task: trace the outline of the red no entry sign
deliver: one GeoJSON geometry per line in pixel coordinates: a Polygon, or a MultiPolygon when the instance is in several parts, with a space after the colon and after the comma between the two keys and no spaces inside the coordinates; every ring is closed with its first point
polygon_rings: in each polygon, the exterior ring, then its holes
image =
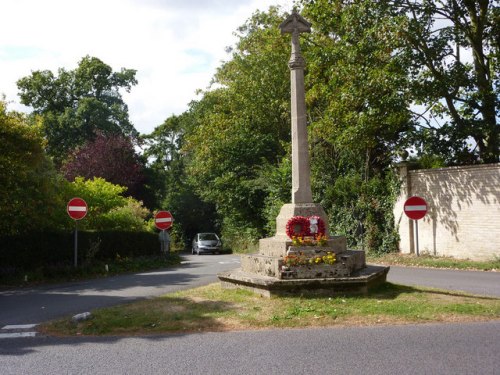
{"type": "Polygon", "coordinates": [[[427,211],[427,205],[426,201],[422,198],[417,196],[413,196],[406,200],[404,207],[404,212],[409,218],[414,220],[418,220],[422,218],[426,215],[427,211]]]}
{"type": "Polygon", "coordinates": [[[68,202],[67,206],[67,210],[68,214],[71,218],[75,220],[79,220],[85,217],[87,213],[88,209],[86,202],[83,199],[79,198],[73,198],[68,202]]]}
{"type": "Polygon", "coordinates": [[[163,230],[169,229],[172,225],[173,223],[173,219],[172,214],[168,211],[159,211],[155,216],[155,225],[158,229],[163,230]]]}

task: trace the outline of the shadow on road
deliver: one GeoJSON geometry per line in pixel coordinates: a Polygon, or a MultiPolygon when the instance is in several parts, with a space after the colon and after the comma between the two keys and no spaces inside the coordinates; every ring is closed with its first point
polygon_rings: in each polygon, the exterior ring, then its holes
{"type": "Polygon", "coordinates": [[[105,307],[160,295],[179,290],[187,289],[215,281],[217,272],[215,259],[222,259],[224,258],[192,257],[185,257],[187,262],[178,266],[146,272],[101,278],[56,285],[49,285],[33,288],[25,288],[9,290],[0,292],[0,328],[4,325],[38,323],[64,316],[70,314],[75,314],[101,307],[105,307]]]}

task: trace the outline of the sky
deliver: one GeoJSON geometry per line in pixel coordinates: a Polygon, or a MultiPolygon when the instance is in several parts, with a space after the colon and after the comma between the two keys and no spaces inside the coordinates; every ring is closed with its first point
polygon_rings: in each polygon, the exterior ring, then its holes
{"type": "Polygon", "coordinates": [[[16,82],[23,77],[31,75],[31,71],[50,70],[56,74],[59,68],[73,71],[84,56],[97,57],[117,71],[123,68],[138,70],[136,76],[138,83],[129,93],[122,92],[125,101],[129,108],[129,118],[140,133],[148,134],[172,115],[178,115],[187,110],[190,101],[197,99],[196,90],[206,88],[221,62],[228,59],[225,49],[237,42],[233,33],[257,10],[266,11],[272,5],[280,5],[284,11],[291,12],[293,0],[49,0],[3,0],[0,21],[0,96],[5,95],[9,110],[28,112],[32,110],[20,104],[16,82]]]}

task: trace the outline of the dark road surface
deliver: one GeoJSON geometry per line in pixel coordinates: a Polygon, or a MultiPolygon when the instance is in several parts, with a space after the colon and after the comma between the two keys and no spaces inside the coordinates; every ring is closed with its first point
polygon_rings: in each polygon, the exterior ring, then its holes
{"type": "Polygon", "coordinates": [[[70,314],[76,314],[91,310],[95,308],[115,305],[143,298],[147,298],[211,283],[217,280],[216,273],[239,267],[239,256],[232,255],[200,256],[186,255],[184,263],[177,267],[156,271],[116,276],[64,284],[39,287],[0,291],[0,327],[9,324],[20,324],[39,323],[70,314]]]}
{"type": "MultiPolygon", "coordinates": [[[[44,374],[201,374],[343,374],[382,374],[386,375],[423,374],[457,375],[466,374],[500,374],[500,320],[475,323],[304,329],[164,335],[144,337],[80,337],[66,338],[48,337],[0,338],[0,371],[1,375],[44,374]]],[[[130,301],[215,282],[217,273],[239,267],[239,257],[234,255],[204,256],[187,255],[182,265],[174,268],[94,280],[33,288],[0,291],[0,325],[36,323],[63,316],[130,301]]],[[[394,283],[463,291],[476,294],[500,297],[500,273],[434,270],[415,268],[391,267],[387,280],[394,283]]]]}

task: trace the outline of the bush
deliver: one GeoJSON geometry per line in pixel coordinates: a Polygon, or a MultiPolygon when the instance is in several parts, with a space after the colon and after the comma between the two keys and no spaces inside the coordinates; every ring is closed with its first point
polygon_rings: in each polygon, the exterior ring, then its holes
{"type": "MultiPolygon", "coordinates": [[[[24,235],[12,235],[0,237],[0,275],[36,270],[41,267],[48,268],[74,264],[74,236],[72,232],[32,232],[24,235]]],[[[157,234],[148,232],[134,232],[112,231],[90,232],[78,231],[78,265],[89,264],[95,261],[105,261],[120,258],[134,258],[160,255],[160,246],[157,234]]]]}
{"type": "Polygon", "coordinates": [[[375,176],[365,182],[360,175],[349,174],[345,176],[339,176],[334,184],[327,191],[325,200],[327,204],[325,208],[329,216],[331,233],[345,235],[347,239],[348,248],[360,248],[362,244],[369,253],[378,254],[393,252],[397,251],[399,236],[394,225],[393,209],[396,196],[399,191],[399,183],[394,174],[388,173],[384,176],[375,176]],[[358,226],[361,221],[364,231],[360,232],[358,226]]]}
{"type": "MultiPolygon", "coordinates": [[[[144,207],[142,203],[132,198],[123,196],[126,189],[125,187],[113,184],[102,178],[97,177],[87,180],[81,177],[77,177],[74,182],[69,184],[67,195],[67,200],[75,196],[79,197],[85,200],[88,206],[88,213],[84,220],[80,221],[81,228],[87,230],[110,231],[120,230],[125,231],[142,231],[147,230],[147,224],[145,220],[150,214],[149,210],[144,207]]],[[[68,217],[68,223],[73,224],[68,217]]]]}

